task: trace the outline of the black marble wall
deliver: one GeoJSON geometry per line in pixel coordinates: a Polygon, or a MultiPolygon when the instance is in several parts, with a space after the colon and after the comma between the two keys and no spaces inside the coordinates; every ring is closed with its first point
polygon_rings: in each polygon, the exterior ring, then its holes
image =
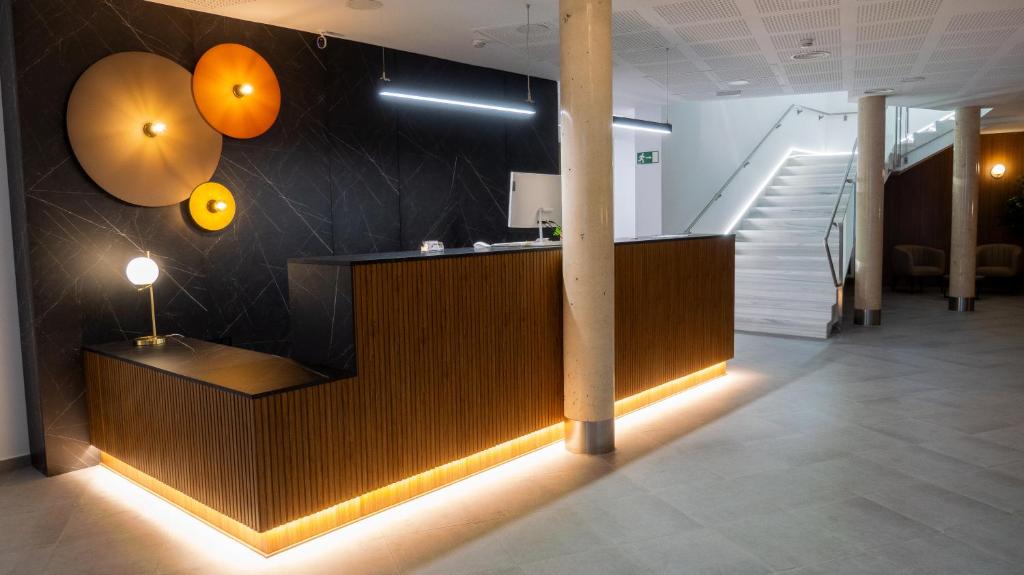
{"type": "MultiPolygon", "coordinates": [[[[515,119],[385,103],[377,95],[381,48],[333,39],[326,50],[316,49],[314,35],[132,0],[3,0],[11,5],[14,57],[3,79],[15,84],[16,101],[4,100],[5,109],[20,127],[18,169],[12,169],[12,206],[25,237],[16,240],[22,285],[29,396],[36,401],[33,444],[37,465],[52,474],[94,464],[96,455],[89,445],[81,365],[82,344],[131,339],[147,330],[148,302],[123,279],[124,264],[142,251],[151,250],[164,271],[156,286],[159,330],[280,354],[290,353],[287,258],[412,248],[425,238],[456,245],[530,237],[529,231],[511,232],[505,228],[508,170],[558,172],[557,91],[553,82],[534,81],[538,116],[515,119]],[[264,55],[280,78],[283,104],[279,120],[267,134],[247,142],[227,138],[215,179],[233,190],[239,207],[235,222],[221,233],[206,233],[191,224],[183,207],[143,208],[121,203],[91,183],[72,156],[64,127],[67,99],[78,76],[96,60],[118,51],[143,50],[166,56],[190,70],[207,48],[222,42],[242,42],[264,55]]],[[[389,74],[395,86],[433,88],[519,100],[525,93],[524,77],[416,55],[389,51],[389,74]]]]}

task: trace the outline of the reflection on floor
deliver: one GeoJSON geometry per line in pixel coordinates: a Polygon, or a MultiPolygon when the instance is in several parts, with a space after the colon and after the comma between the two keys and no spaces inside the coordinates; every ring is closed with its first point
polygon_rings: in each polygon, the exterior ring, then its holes
{"type": "Polygon", "coordinates": [[[572,456],[555,446],[379,515],[266,561],[228,541],[102,469],[92,469],[46,480],[27,468],[0,476],[0,573],[438,573],[911,573],[1020,573],[1024,560],[1024,318],[1024,297],[987,296],[970,316],[950,313],[934,294],[887,295],[883,329],[848,328],[829,342],[742,335],[737,338],[737,359],[730,364],[731,375],[622,420],[617,453],[603,458],[572,456]]]}

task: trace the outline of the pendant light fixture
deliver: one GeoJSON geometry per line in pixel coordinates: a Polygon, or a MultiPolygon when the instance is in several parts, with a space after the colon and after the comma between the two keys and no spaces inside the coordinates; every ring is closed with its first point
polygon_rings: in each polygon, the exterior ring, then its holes
{"type": "Polygon", "coordinates": [[[380,79],[382,83],[379,94],[382,98],[397,102],[416,103],[499,113],[522,117],[534,115],[530,70],[529,50],[530,34],[530,5],[527,3],[527,24],[526,28],[527,42],[527,91],[525,103],[482,100],[474,98],[451,94],[428,93],[417,90],[411,90],[392,87],[388,85],[391,81],[386,72],[386,60],[383,45],[382,49],[382,71],[380,79]]]}
{"type": "MultiPolygon", "coordinates": [[[[613,127],[662,134],[672,134],[672,127],[671,123],[642,120],[617,116],[613,116],[613,127]]],[[[667,119],[669,104],[669,62],[670,58],[669,54],[670,48],[665,46],[665,101],[666,119],[667,119]]]]}
{"type": "Polygon", "coordinates": [[[527,70],[526,75],[527,93],[526,102],[530,104],[534,103],[532,96],[531,83],[531,68],[532,62],[530,50],[531,29],[530,4],[526,2],[526,58],[527,70]]]}

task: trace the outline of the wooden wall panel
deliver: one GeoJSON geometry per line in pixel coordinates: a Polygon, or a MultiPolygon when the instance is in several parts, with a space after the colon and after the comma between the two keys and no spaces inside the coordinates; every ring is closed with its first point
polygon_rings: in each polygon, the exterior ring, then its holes
{"type": "Polygon", "coordinates": [[[237,521],[254,528],[259,526],[256,501],[257,493],[257,468],[252,433],[254,404],[248,398],[96,353],[86,352],[84,356],[93,445],[120,460],[157,478],[162,482],[237,521]]]}
{"type": "MultiPolygon", "coordinates": [[[[891,281],[890,261],[892,246],[902,244],[918,244],[943,249],[947,255],[947,268],[950,248],[953,149],[949,148],[900,174],[892,176],[886,184],[884,252],[885,277],[887,282],[891,281]]],[[[1006,201],[1014,194],[1020,177],[1024,174],[1024,133],[982,134],[980,158],[981,176],[979,186],[978,243],[1024,243],[1024,238],[1015,235],[1002,222],[1006,201]],[[988,173],[996,162],[1007,165],[1007,175],[998,181],[988,173]]]]}
{"type": "Polygon", "coordinates": [[[280,524],[562,421],[562,376],[560,251],[547,250],[471,257],[427,259],[358,265],[353,268],[358,375],[351,379],[260,399],[257,439],[270,469],[287,469],[287,473],[262,473],[261,495],[268,526],[280,524]]]}
{"type": "Polygon", "coordinates": [[[697,240],[620,244],[616,246],[615,320],[616,400],[621,399],[689,374],[733,357],[734,269],[734,240],[731,235],[697,240]]]}

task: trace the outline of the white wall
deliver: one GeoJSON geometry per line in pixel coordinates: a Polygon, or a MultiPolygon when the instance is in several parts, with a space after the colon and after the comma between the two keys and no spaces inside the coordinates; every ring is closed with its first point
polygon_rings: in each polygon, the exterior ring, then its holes
{"type": "MultiPolygon", "coordinates": [[[[661,157],[664,136],[616,127],[613,133],[614,191],[614,226],[616,238],[628,238],[661,234],[662,223],[662,163],[639,165],[635,162],[637,152],[657,151],[661,157]]],[[[614,115],[654,121],[663,121],[664,109],[660,105],[636,108],[617,108],[614,115]]]]}
{"type": "Polygon", "coordinates": [[[29,449],[19,327],[18,306],[15,280],[10,202],[2,115],[0,118],[0,461],[28,454],[29,449]]]}
{"type": "MultiPolygon", "coordinates": [[[[797,104],[831,112],[856,112],[856,103],[850,103],[845,92],[809,95],[795,95],[765,98],[731,99],[673,104],[669,110],[669,119],[673,126],[673,133],[664,143],[663,164],[662,211],[663,233],[681,233],[712,196],[726,181],[790,105],[797,104]]],[[[795,119],[791,116],[780,130],[771,136],[757,156],[758,164],[747,167],[694,231],[723,232],[737,213],[744,207],[792,146],[815,152],[849,152],[856,135],[856,115],[851,116],[845,123],[841,118],[819,122],[816,115],[806,112],[795,119]]]]}
{"type": "Polygon", "coordinates": [[[614,215],[614,234],[616,238],[627,238],[636,236],[636,205],[635,182],[635,159],[636,131],[620,129],[613,129],[613,183],[614,215]]]}

